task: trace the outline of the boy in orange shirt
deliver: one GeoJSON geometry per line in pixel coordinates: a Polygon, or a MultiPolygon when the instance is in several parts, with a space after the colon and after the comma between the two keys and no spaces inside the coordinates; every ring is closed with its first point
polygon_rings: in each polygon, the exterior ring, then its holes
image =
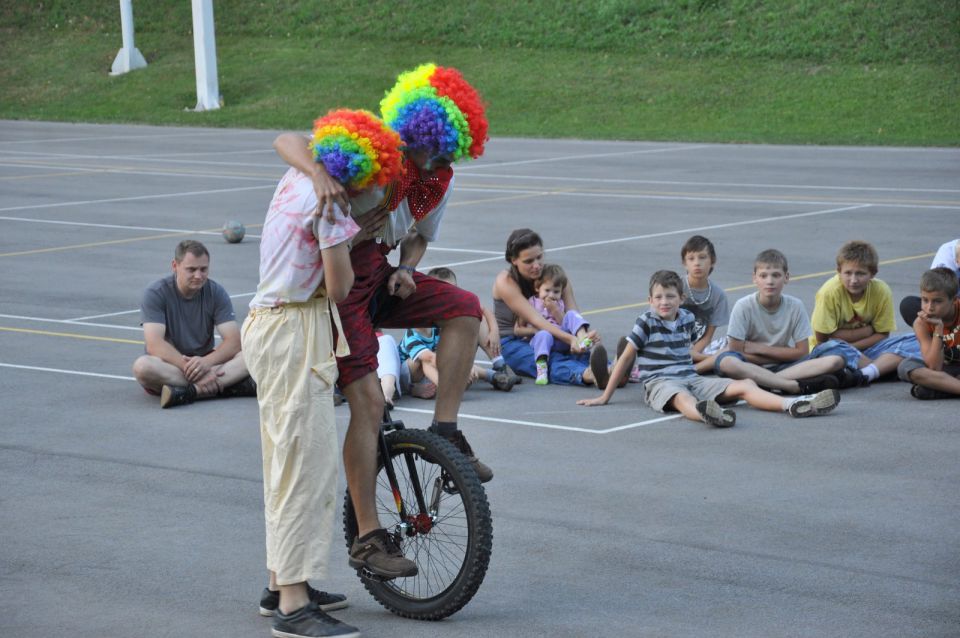
{"type": "Polygon", "coordinates": [[[957,297],[958,283],[956,275],[949,268],[934,268],[924,273],[920,282],[921,309],[913,325],[922,355],[921,359],[907,358],[898,365],[898,374],[901,380],[914,384],[910,393],[917,399],[928,399],[960,398],[960,301],[957,297]]]}

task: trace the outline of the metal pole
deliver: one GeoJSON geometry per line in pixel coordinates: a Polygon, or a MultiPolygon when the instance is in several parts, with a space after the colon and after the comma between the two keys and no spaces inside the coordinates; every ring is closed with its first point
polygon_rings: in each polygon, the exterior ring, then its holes
{"type": "Polygon", "coordinates": [[[134,41],[134,30],[132,0],[120,0],[120,6],[122,41],[122,46],[113,63],[110,74],[115,75],[123,74],[135,69],[148,66],[143,56],[135,46],[134,41]]]}
{"type": "Polygon", "coordinates": [[[220,109],[221,99],[218,86],[213,9],[212,0],[192,0],[193,28],[194,36],[196,81],[198,101],[194,110],[200,111],[220,109]]]}

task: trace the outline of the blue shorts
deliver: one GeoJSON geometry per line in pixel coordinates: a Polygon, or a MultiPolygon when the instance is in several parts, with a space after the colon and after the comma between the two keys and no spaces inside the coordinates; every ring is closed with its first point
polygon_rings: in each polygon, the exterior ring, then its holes
{"type": "Polygon", "coordinates": [[[811,357],[819,357],[829,355],[837,355],[843,357],[847,367],[853,370],[858,370],[861,356],[874,360],[883,354],[892,354],[907,359],[911,358],[922,359],[919,343],[915,335],[915,334],[896,335],[888,337],[868,348],[862,352],[847,342],[833,339],[816,346],[811,353],[811,357]]]}

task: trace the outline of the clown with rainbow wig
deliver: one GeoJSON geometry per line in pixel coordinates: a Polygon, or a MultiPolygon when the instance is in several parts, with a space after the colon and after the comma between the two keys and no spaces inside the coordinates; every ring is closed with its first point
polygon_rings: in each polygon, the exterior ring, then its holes
{"type": "MultiPolygon", "coordinates": [[[[380,106],[384,123],[399,136],[403,159],[403,173],[385,187],[371,186],[362,197],[349,198],[353,216],[362,229],[354,238],[350,258],[356,280],[347,297],[339,306],[350,355],[338,358],[339,384],[350,406],[350,423],[344,446],[345,471],[360,531],[351,550],[350,564],[391,579],[408,567],[409,562],[378,522],[375,505],[376,443],[385,400],[376,374],[378,345],[375,328],[439,327],[442,334],[437,351],[439,381],[432,430],[455,444],[469,459],[482,482],[492,479],[493,471],[477,459],[457,424],[457,415],[477,347],[481,307],[475,294],[419,273],[416,269],[430,243],[436,240],[454,185],[452,163],[481,156],[489,135],[482,98],[458,70],[427,63],[400,75],[394,87],[386,92],[380,106]],[[399,246],[399,265],[391,265],[386,256],[399,246]]],[[[278,137],[273,146],[287,163],[312,178],[321,216],[337,205],[346,206],[349,195],[333,173],[342,162],[315,162],[316,141],[304,145],[303,137],[289,132],[278,137]]]]}
{"type": "MultiPolygon", "coordinates": [[[[337,306],[344,301],[355,281],[349,249],[361,227],[338,206],[332,215],[316,216],[318,201],[310,176],[291,167],[278,184],[264,222],[260,250],[260,281],[241,333],[244,360],[257,385],[261,435],[267,565],[271,580],[261,596],[260,613],[274,616],[274,635],[295,636],[360,636],[356,629],[331,618],[323,611],[346,606],[345,596],[313,590],[307,582],[325,578],[334,524],[339,452],[333,396],[337,373],[336,357],[349,354],[337,306]]],[[[393,183],[403,172],[399,136],[372,113],[365,111],[335,110],[316,120],[310,147],[313,157],[353,198],[393,183]]]]}

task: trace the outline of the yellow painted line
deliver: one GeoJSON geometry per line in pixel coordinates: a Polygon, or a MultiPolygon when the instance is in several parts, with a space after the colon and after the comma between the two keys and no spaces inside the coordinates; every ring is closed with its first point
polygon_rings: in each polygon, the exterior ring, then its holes
{"type": "Polygon", "coordinates": [[[75,171],[27,175],[11,176],[0,177],[0,180],[19,180],[37,178],[44,178],[65,176],[82,175],[87,175],[90,171],[84,171],[79,170],[75,171]]]}
{"type": "Polygon", "coordinates": [[[8,327],[0,327],[0,331],[4,331],[24,333],[37,335],[48,336],[66,337],[70,338],[130,344],[143,345],[144,341],[117,338],[93,336],[76,333],[68,333],[8,327]]]}
{"type": "MultiPolygon", "coordinates": [[[[211,229],[201,229],[193,231],[165,233],[161,234],[122,239],[54,247],[6,253],[0,253],[0,258],[7,257],[28,255],[62,251],[108,245],[120,244],[141,241],[190,235],[196,233],[207,233],[216,232],[222,229],[218,228],[211,229]]],[[[252,224],[250,225],[244,225],[248,228],[259,228],[263,224],[252,224]]]]}
{"type": "Polygon", "coordinates": [[[502,201],[510,201],[534,198],[560,193],[566,193],[575,192],[569,189],[552,189],[548,191],[546,190],[540,192],[489,198],[474,200],[452,202],[448,205],[452,206],[478,204],[502,201]]]}
{"type": "MultiPolygon", "coordinates": [[[[640,302],[636,303],[591,310],[580,313],[583,315],[590,315],[616,311],[647,306],[649,302],[640,302]]],[[[917,255],[880,261],[878,265],[886,265],[933,257],[936,254],[932,252],[917,255]]],[[[830,276],[836,273],[836,270],[830,270],[789,277],[791,281],[803,280],[808,279],[830,276]]],[[[754,288],[755,284],[751,283],[725,288],[724,292],[732,292],[754,288]]]]}

